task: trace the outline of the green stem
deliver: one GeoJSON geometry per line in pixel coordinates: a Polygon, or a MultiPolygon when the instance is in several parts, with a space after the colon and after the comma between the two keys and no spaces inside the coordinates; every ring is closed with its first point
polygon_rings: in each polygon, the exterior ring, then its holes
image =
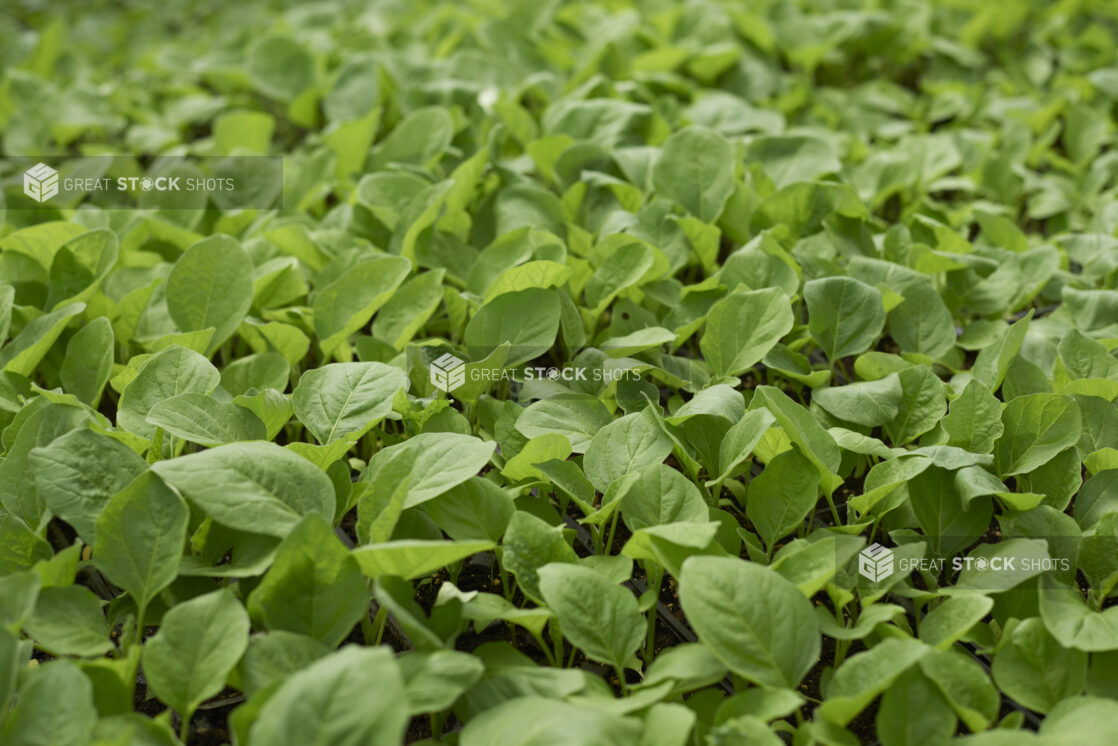
{"type": "Polygon", "coordinates": [[[559,663],[550,647],[545,642],[542,636],[533,632],[533,636],[551,667],[559,667],[559,663]]]}
{"type": "Polygon", "coordinates": [[[629,688],[625,678],[624,670],[622,666],[615,666],[615,671],[618,677],[619,686],[623,696],[627,697],[629,694],[629,688]]]}
{"type": "Polygon", "coordinates": [[[836,525],[842,525],[843,523],[839,516],[838,512],[831,493],[829,492],[825,492],[825,496],[829,506],[836,525]]]}
{"type": "MultiPolygon", "coordinates": [[[[648,612],[648,620],[644,659],[646,667],[652,662],[655,651],[655,637],[658,608],[655,602],[648,612]]],[[[662,567],[656,565],[648,570],[649,583],[648,588],[656,594],[658,600],[659,593],[664,571],[662,567]]]]}
{"type": "Polygon", "coordinates": [[[182,713],[181,720],[182,720],[180,730],[179,739],[184,745],[187,744],[190,729],[190,725],[193,713],[189,712],[190,713],[182,713]]]}
{"type": "Polygon", "coordinates": [[[368,612],[361,617],[360,623],[364,642],[366,646],[372,646],[375,635],[372,622],[368,612]]]}
{"type": "Polygon", "coordinates": [[[381,644],[387,620],[387,608],[384,606],[379,606],[374,620],[372,624],[373,640],[372,645],[376,646],[381,644]]]}
{"type": "Polygon", "coordinates": [[[430,715],[431,722],[432,740],[436,742],[440,742],[444,723],[444,714],[441,712],[432,712],[430,715]]]}
{"type": "Polygon", "coordinates": [[[557,663],[562,662],[563,640],[562,635],[558,627],[558,621],[553,617],[548,623],[548,629],[554,651],[554,656],[557,663]]]}
{"type": "Polygon", "coordinates": [[[143,623],[146,610],[146,604],[138,605],[136,619],[136,628],[134,632],[133,641],[133,645],[142,645],[143,641],[143,623]]]}
{"type": "Polygon", "coordinates": [[[611,519],[608,537],[604,550],[601,554],[609,554],[612,548],[615,533],[619,516],[619,512],[616,509],[611,519]]]}

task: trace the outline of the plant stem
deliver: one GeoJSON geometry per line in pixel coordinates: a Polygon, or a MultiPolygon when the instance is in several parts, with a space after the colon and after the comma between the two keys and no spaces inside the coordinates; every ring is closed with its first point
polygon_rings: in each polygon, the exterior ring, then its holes
{"type": "Polygon", "coordinates": [[[181,722],[179,738],[183,745],[187,744],[190,729],[190,725],[193,712],[181,713],[181,722]]]}
{"type": "Polygon", "coordinates": [[[625,678],[624,670],[622,666],[615,666],[615,671],[618,677],[619,686],[623,696],[629,696],[629,688],[625,678]]]}
{"type": "MultiPolygon", "coordinates": [[[[655,651],[655,639],[657,615],[657,605],[655,601],[647,613],[648,619],[644,659],[646,667],[652,662],[655,651]]],[[[656,565],[648,569],[647,575],[649,580],[648,589],[653,591],[658,599],[664,571],[662,567],[656,565]]]]}
{"type": "Polygon", "coordinates": [[[372,644],[375,646],[381,644],[387,620],[387,608],[384,606],[379,606],[374,620],[372,624],[373,640],[372,644]]]}
{"type": "Polygon", "coordinates": [[[602,554],[607,555],[609,554],[612,548],[614,536],[618,521],[619,515],[619,511],[615,511],[611,519],[606,545],[602,554]]]}

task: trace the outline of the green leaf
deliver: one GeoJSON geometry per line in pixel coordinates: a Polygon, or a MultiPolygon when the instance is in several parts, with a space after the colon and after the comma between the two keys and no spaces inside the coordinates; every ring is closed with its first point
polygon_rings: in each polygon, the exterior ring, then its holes
{"type": "Polygon", "coordinates": [[[1087,677],[1087,653],[1063,647],[1051,635],[1040,618],[1031,617],[1008,629],[997,649],[992,666],[992,673],[999,688],[1014,700],[1037,712],[1048,713],[1060,700],[1081,694],[1085,688],[1087,677]]]}
{"type": "Polygon", "coordinates": [[[428,514],[438,527],[456,541],[479,540],[499,541],[516,509],[512,497],[494,482],[480,477],[472,477],[437,497],[424,503],[421,509],[428,514]]]}
{"type": "Polygon", "coordinates": [[[652,526],[688,522],[707,522],[710,518],[710,512],[697,487],[677,470],[664,464],[655,464],[639,472],[637,478],[625,492],[621,502],[622,517],[625,524],[631,531],[652,526]]]}
{"type": "Polygon", "coordinates": [[[700,349],[717,376],[736,376],[746,371],[759,362],[792,328],[794,322],[790,302],[781,290],[768,288],[749,292],[736,292],[715,303],[708,313],[705,331],[700,342],[700,349]]]}
{"type": "Polygon", "coordinates": [[[414,651],[397,659],[407,683],[407,696],[411,713],[417,716],[427,712],[435,712],[449,708],[478,681],[486,669],[481,660],[467,653],[445,650],[433,651],[414,651]]]}
{"type": "Polygon", "coordinates": [[[710,647],[717,657],[738,675],[761,685],[794,689],[815,662],[820,649],[818,624],[811,604],[794,585],[770,569],[734,558],[692,557],[683,563],[679,592],[683,609],[702,643],[710,647]],[[780,619],[780,625],[772,625],[773,619],[780,619]]]}
{"type": "Polygon", "coordinates": [[[1048,717],[1041,722],[1038,742],[1047,746],[1073,746],[1091,741],[1098,733],[1113,732],[1118,726],[1118,707],[1113,700],[1097,697],[1073,697],[1059,703],[1048,713],[1048,717]]]}
{"type": "Polygon", "coordinates": [[[252,746],[295,746],[318,742],[341,746],[396,746],[401,743],[410,718],[404,679],[390,649],[386,647],[367,648],[348,646],[289,676],[262,705],[249,733],[248,744],[252,746]],[[377,696],[370,697],[369,692],[378,692],[377,696]]]}
{"type": "Polygon", "coordinates": [[[891,421],[898,414],[903,394],[900,378],[895,373],[873,381],[856,382],[841,386],[815,389],[812,394],[812,402],[817,404],[830,414],[842,420],[868,427],[876,427],[891,421]]]}
{"type": "Polygon", "coordinates": [[[311,513],[295,526],[280,546],[272,566],[261,582],[248,597],[248,609],[254,621],[270,630],[284,630],[309,636],[332,648],[339,644],[363,615],[368,613],[369,592],[357,562],[336,536],[327,521],[311,513]]]}
{"type": "Polygon", "coordinates": [[[538,572],[540,592],[548,606],[557,615],[564,635],[591,658],[611,665],[619,672],[644,639],[645,621],[638,608],[636,597],[629,589],[615,584],[594,570],[569,563],[552,563],[540,568],[538,572]]]}
{"type": "Polygon", "coordinates": [[[128,591],[142,611],[158,593],[175,579],[181,561],[186,539],[189,510],[180,497],[150,471],[143,473],[109,501],[96,523],[96,538],[93,548],[94,564],[116,585],[128,591]]]}
{"type": "Polygon", "coordinates": [[[360,547],[353,551],[353,555],[364,574],[374,579],[382,575],[390,575],[409,580],[431,574],[440,569],[478,553],[490,550],[496,546],[494,542],[485,540],[459,541],[404,539],[360,547]]]}
{"type": "Polygon", "coordinates": [[[87,545],[95,545],[96,523],[111,498],[126,487],[147,468],[146,462],[120,441],[84,428],[79,428],[59,437],[46,446],[33,449],[28,457],[40,497],[55,516],[70,524],[87,545]]]}
{"type": "Polygon", "coordinates": [[[956,337],[954,319],[940,296],[928,283],[915,283],[903,290],[905,301],[892,311],[889,322],[890,335],[894,338],[904,351],[923,354],[934,359],[940,359],[954,348],[956,337]]]}
{"type": "Polygon", "coordinates": [[[461,746],[490,746],[497,743],[506,746],[533,746],[537,744],[548,744],[554,746],[611,746],[640,743],[642,728],[639,720],[595,708],[577,705],[536,695],[535,687],[526,688],[525,694],[486,710],[470,720],[462,732],[460,740],[461,746]]]}
{"type": "Polygon", "coordinates": [[[455,131],[454,122],[448,111],[441,107],[427,107],[412,112],[394,128],[390,135],[374,149],[370,166],[375,169],[382,169],[389,164],[411,164],[419,166],[427,165],[438,159],[449,145],[455,131]]]}
{"type": "Polygon", "coordinates": [[[993,510],[991,503],[986,500],[976,500],[965,506],[957,491],[953,473],[945,469],[932,466],[907,480],[909,503],[924,533],[928,537],[937,556],[944,556],[961,550],[982,536],[988,526],[993,510]]]}
{"type": "Polygon", "coordinates": [[[407,376],[399,369],[375,362],[333,363],[308,371],[301,376],[292,398],[295,414],[321,444],[328,445],[346,437],[354,439],[366,433],[392,411],[392,402],[396,392],[407,387],[407,376]]]}
{"type": "Polygon", "coordinates": [[[224,155],[231,154],[250,154],[267,155],[271,148],[271,142],[276,126],[275,118],[268,113],[248,110],[240,110],[223,113],[213,121],[213,136],[217,152],[224,155]]]}
{"type": "Polygon", "coordinates": [[[1003,331],[993,344],[983,347],[975,360],[972,370],[973,377],[981,383],[991,392],[996,392],[1003,382],[1011,364],[1018,355],[1029,328],[1032,317],[1032,310],[1027,315],[1003,331]]]}
{"type": "Polygon", "coordinates": [[[1077,591],[1055,579],[1050,573],[1041,576],[1038,603],[1041,618],[1050,633],[1063,647],[1092,652],[1118,649],[1118,608],[1110,607],[1103,611],[1093,611],[1088,608],[1077,591]]]}
{"type": "Polygon", "coordinates": [[[884,328],[885,314],[880,290],[852,278],[839,276],[808,281],[803,288],[809,316],[809,328],[812,338],[818,343],[832,363],[846,356],[859,354],[869,349],[884,328]]]}
{"type": "Polygon", "coordinates": [[[373,492],[384,489],[407,478],[409,487],[405,507],[413,507],[436,497],[476,475],[488,462],[497,444],[466,435],[450,433],[422,433],[402,443],[382,449],[371,459],[364,478],[373,483],[373,492]]]}
{"type": "Polygon", "coordinates": [[[254,44],[248,52],[247,63],[247,72],[258,90],[270,97],[282,100],[293,99],[313,84],[315,74],[314,62],[309,52],[292,39],[284,36],[272,36],[265,38],[254,44]]]}
{"type": "Polygon", "coordinates": [[[283,537],[308,513],[317,513],[330,521],[335,512],[335,494],[329,477],[306,460],[292,452],[271,443],[253,442],[226,445],[171,460],[161,461],[152,466],[152,470],[169,485],[220,523],[230,528],[283,537]]]}
{"type": "Polygon", "coordinates": [[[102,391],[110,376],[113,368],[115,340],[111,324],[107,318],[99,317],[81,328],[68,340],[65,357],[59,372],[64,391],[76,396],[80,401],[95,407],[99,401],[102,391]]]}
{"type": "Polygon", "coordinates": [[[22,570],[30,569],[37,561],[50,559],[52,552],[50,544],[29,529],[25,523],[15,516],[0,511],[0,575],[4,575],[22,570]]]}
{"type": "Polygon", "coordinates": [[[566,436],[559,433],[546,433],[526,442],[517,454],[509,458],[500,474],[512,482],[544,478],[544,474],[535,468],[535,464],[553,461],[562,461],[571,455],[572,450],[566,436]]]}
{"type": "Polygon", "coordinates": [[[0,349],[0,370],[24,376],[31,376],[71,320],[85,309],[85,303],[71,303],[35,319],[26,325],[14,339],[0,349]]]}
{"type": "Polygon", "coordinates": [[[594,435],[612,421],[609,412],[599,399],[585,394],[561,394],[532,403],[516,420],[515,428],[526,437],[532,438],[551,433],[558,433],[566,436],[574,453],[585,453],[594,435]]]}
{"type": "Polygon", "coordinates": [[[718,456],[719,474],[716,480],[707,481],[707,486],[711,486],[718,481],[730,478],[735,470],[750,456],[768,429],[776,423],[776,419],[768,409],[755,409],[748,412],[729,429],[720,443],[718,456]]]}
{"type": "Polygon", "coordinates": [[[947,650],[976,624],[983,619],[993,606],[993,601],[987,597],[978,595],[956,596],[946,599],[928,613],[920,623],[920,637],[923,642],[941,650],[947,650]]]}
{"type": "Polygon", "coordinates": [[[354,333],[366,325],[376,311],[386,303],[410,272],[411,263],[402,257],[392,256],[381,256],[374,259],[356,264],[348,269],[340,278],[323,288],[315,295],[313,303],[314,319],[314,330],[324,355],[329,357],[354,333]]]}
{"type": "Polygon", "coordinates": [[[463,338],[472,358],[477,359],[487,356],[502,344],[508,343],[511,348],[504,367],[512,367],[540,356],[554,344],[559,327],[560,305],[555,290],[534,288],[499,295],[481,307],[466,326],[463,338]]]}
{"type": "Polygon", "coordinates": [[[517,584],[526,595],[540,603],[544,603],[539,585],[538,570],[549,563],[558,562],[576,563],[577,555],[564,538],[560,527],[550,525],[533,515],[518,510],[510,521],[502,545],[501,561],[504,567],[516,577],[517,584]]]}
{"type": "Polygon", "coordinates": [[[664,143],[652,173],[653,184],[657,194],[673,200],[699,219],[708,223],[716,221],[721,214],[734,189],[733,148],[723,136],[712,130],[702,127],[692,126],[674,133],[664,143]]]}
{"type": "Polygon", "coordinates": [[[119,246],[117,236],[110,230],[96,229],[72,238],[61,246],[55,254],[51,263],[46,307],[55,310],[68,303],[89,301],[100,283],[117,262],[119,246]]]}
{"type": "Polygon", "coordinates": [[[40,577],[35,572],[14,572],[0,576],[0,600],[4,603],[0,613],[0,627],[15,631],[19,630],[35,608],[42,584],[40,577]]]}
{"type": "Polygon", "coordinates": [[[148,687],[161,700],[176,710],[187,721],[201,703],[219,693],[224,687],[227,678],[247,648],[250,624],[248,615],[230,589],[221,589],[178,604],[165,613],[158,632],[144,644],[143,665],[148,687]]]}
{"type": "Polygon", "coordinates": [[[372,332],[374,336],[391,344],[398,350],[402,349],[419,331],[435,311],[443,299],[443,279],[446,271],[439,269],[416,275],[403,284],[380,309],[372,325],[372,332]]]}
{"type": "Polygon", "coordinates": [[[671,453],[673,446],[671,439],[659,426],[652,410],[646,409],[638,413],[633,413],[616,420],[599,430],[593,437],[586,451],[584,466],[586,475],[595,488],[603,492],[617,479],[631,472],[639,471],[661,462],[671,453]]]}
{"type": "Polygon", "coordinates": [[[207,347],[207,355],[212,354],[234,332],[244,319],[252,303],[253,293],[253,263],[237,240],[225,235],[215,235],[194,244],[182,254],[167,279],[166,294],[168,313],[180,331],[189,332],[214,328],[215,332],[207,347]]]}
{"type": "Polygon", "coordinates": [[[85,746],[93,742],[93,731],[98,714],[94,706],[94,695],[92,683],[75,664],[60,659],[28,671],[20,685],[17,703],[9,714],[0,731],[0,742],[7,744],[26,744],[30,746],[85,746]],[[60,712],[58,706],[59,701],[66,703],[65,712],[60,712]]]}
{"type": "Polygon", "coordinates": [[[1001,404],[981,382],[973,378],[967,385],[960,396],[951,402],[948,414],[939,422],[948,436],[948,444],[976,453],[991,453],[995,442],[1005,433],[1001,420],[1001,404]]]}
{"type": "Polygon", "coordinates": [[[755,138],[750,142],[745,155],[748,164],[760,164],[776,187],[780,188],[797,181],[811,181],[822,175],[840,172],[841,165],[827,141],[816,137],[804,135],[768,135],[755,138]]]}
{"type": "Polygon", "coordinates": [[[820,473],[795,447],[779,454],[769,462],[764,471],[749,483],[746,506],[749,519],[754,525],[767,547],[772,548],[777,540],[792,532],[812,510],[818,500],[819,495],[820,473]]]}
{"type": "Polygon", "coordinates": [[[916,668],[910,668],[895,679],[884,693],[875,721],[877,732],[883,746],[909,746],[947,743],[955,732],[957,720],[949,704],[937,688],[916,668]]]}
{"type": "Polygon", "coordinates": [[[842,456],[840,449],[828,432],[804,409],[796,404],[780,390],[771,386],[762,386],[757,388],[750,406],[751,410],[763,407],[771,413],[789,439],[800,446],[803,454],[816,465],[822,477],[822,486],[827,494],[832,493],[842,481],[836,474],[840,467],[842,456]]]}
{"type": "Polygon", "coordinates": [[[81,655],[86,658],[104,654],[113,649],[113,643],[108,637],[108,628],[102,608],[105,604],[84,586],[74,585],[66,587],[41,589],[34,613],[28,619],[26,629],[37,645],[55,655],[81,655]]]}
{"type": "Polygon", "coordinates": [[[240,441],[263,440],[266,436],[265,424],[251,411],[231,403],[220,403],[208,396],[198,393],[184,393],[160,401],[151,408],[146,419],[149,424],[179,438],[206,446],[214,446],[240,441]]]}
{"type": "Polygon", "coordinates": [[[897,375],[902,390],[897,414],[885,425],[884,429],[895,446],[903,445],[934,428],[936,424],[945,415],[947,408],[943,383],[928,366],[918,366],[901,370],[897,375]]]}
{"type": "Polygon", "coordinates": [[[147,438],[153,437],[158,427],[146,421],[154,406],[167,399],[185,393],[210,394],[220,384],[220,374],[209,361],[197,353],[180,346],[174,345],[157,353],[145,362],[139,372],[123,391],[120,399],[117,416],[118,424],[128,431],[147,438]]]}
{"type": "Polygon", "coordinates": [[[999,475],[1006,477],[1031,471],[1048,462],[1062,451],[1078,443],[1081,431],[1081,419],[1079,407],[1072,397],[1050,394],[1033,394],[1015,398],[1004,407],[1001,419],[1005,432],[995,445],[995,458],[999,475]]]}
{"type": "Polygon", "coordinates": [[[1001,696],[990,680],[988,673],[982,665],[969,655],[954,651],[937,651],[931,652],[920,660],[919,666],[922,672],[938,689],[940,694],[945,698],[960,720],[973,732],[979,732],[989,727],[998,715],[1001,703],[1001,696]]]}
{"type": "Polygon", "coordinates": [[[272,685],[279,685],[284,679],[332,652],[325,645],[310,637],[280,630],[257,634],[251,637],[237,670],[244,693],[249,696],[272,685]]]}
{"type": "Polygon", "coordinates": [[[837,669],[827,689],[825,699],[817,713],[823,718],[838,725],[846,725],[879,695],[892,685],[897,678],[928,654],[932,649],[915,640],[908,638],[889,638],[878,643],[866,651],[850,657],[837,669]]]}

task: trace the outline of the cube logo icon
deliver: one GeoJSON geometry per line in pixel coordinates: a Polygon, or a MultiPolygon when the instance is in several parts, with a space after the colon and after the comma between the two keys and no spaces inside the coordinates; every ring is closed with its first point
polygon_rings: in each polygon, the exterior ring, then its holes
{"type": "Polygon", "coordinates": [[[448,352],[435,360],[430,367],[430,381],[437,388],[445,392],[449,392],[457,388],[465,383],[465,362],[448,352]]]}
{"type": "Polygon", "coordinates": [[[57,171],[43,163],[38,163],[24,173],[24,193],[33,200],[42,203],[59,193],[58,185],[59,175],[57,171]]]}
{"type": "Polygon", "coordinates": [[[883,581],[894,573],[894,565],[893,552],[879,543],[874,543],[859,553],[859,574],[873,582],[883,581]]]}

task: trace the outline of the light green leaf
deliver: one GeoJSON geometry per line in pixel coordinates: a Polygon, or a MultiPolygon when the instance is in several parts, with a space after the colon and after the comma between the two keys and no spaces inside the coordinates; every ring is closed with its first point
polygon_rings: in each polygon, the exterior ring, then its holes
{"type": "Polygon", "coordinates": [[[880,334],[885,324],[885,315],[880,290],[849,277],[836,276],[808,281],[805,285],[804,294],[809,316],[809,328],[812,336],[833,363],[846,356],[859,354],[868,350],[880,334]]]}
{"type": "Polygon", "coordinates": [[[307,513],[317,513],[330,521],[335,513],[335,494],[329,477],[300,456],[272,443],[250,442],[225,445],[210,450],[156,463],[152,468],[164,481],[218,522],[231,528],[283,538],[307,513]]]}
{"type": "Polygon", "coordinates": [[[96,539],[93,548],[94,564],[116,585],[129,592],[142,612],[151,600],[176,578],[185,545],[189,510],[180,497],[150,471],[143,473],[109,501],[96,523],[96,539]]]}
{"type": "Polygon", "coordinates": [[[229,236],[218,234],[193,244],[178,260],[167,280],[166,295],[168,312],[180,331],[188,332],[214,328],[215,332],[208,345],[207,354],[211,354],[234,332],[244,319],[252,303],[253,293],[253,263],[238,242],[229,236]]]}
{"type": "Polygon", "coordinates": [[[404,539],[360,547],[352,553],[364,575],[374,579],[382,575],[392,575],[408,580],[429,575],[442,568],[478,553],[490,550],[496,546],[494,542],[483,540],[454,541],[404,539]]]}
{"type": "Polygon", "coordinates": [[[386,647],[364,647],[348,646],[289,676],[261,707],[249,733],[248,746],[299,746],[317,742],[340,746],[398,746],[402,741],[410,717],[404,679],[391,651],[386,647]],[[378,692],[377,696],[370,698],[370,692],[378,692]]]}
{"type": "Polygon", "coordinates": [[[816,660],[820,647],[818,624],[811,604],[794,585],[769,568],[735,558],[691,557],[683,563],[679,592],[683,609],[702,642],[735,673],[762,685],[795,689],[816,660]],[[773,619],[780,619],[780,625],[772,625],[773,619]]]}
{"type": "Polygon", "coordinates": [[[164,615],[158,633],[145,643],[143,650],[143,668],[149,688],[161,700],[176,710],[187,721],[202,702],[217,694],[224,688],[226,680],[247,648],[250,624],[248,615],[231,590],[226,588],[193,598],[172,608],[164,615]]]}
{"type": "Polygon", "coordinates": [[[95,545],[97,520],[112,497],[129,485],[138,475],[147,469],[147,463],[119,440],[80,427],[52,441],[49,446],[32,449],[29,460],[39,494],[54,515],[71,525],[87,545],[95,545]]]}
{"type": "Polygon", "coordinates": [[[790,302],[781,289],[767,288],[761,290],[734,293],[714,304],[708,313],[705,331],[700,341],[700,349],[717,376],[733,376],[741,374],[761,360],[792,327],[794,322],[790,302]]]}
{"type": "Polygon", "coordinates": [[[336,536],[327,521],[320,516],[310,514],[297,524],[281,544],[271,567],[261,582],[248,597],[248,610],[256,623],[270,630],[284,630],[309,636],[332,648],[339,644],[363,615],[368,613],[369,592],[357,562],[336,536]]]}
{"type": "Polygon", "coordinates": [[[1001,419],[1005,432],[995,445],[995,456],[998,474],[1004,477],[1029,472],[1046,463],[1062,451],[1077,444],[1081,431],[1081,419],[1079,407],[1071,396],[1048,394],[1033,394],[1015,398],[1004,407],[1001,419]]]}
{"type": "Polygon", "coordinates": [[[146,419],[149,424],[179,438],[206,446],[213,446],[240,441],[263,440],[266,436],[265,424],[251,411],[231,403],[220,403],[208,396],[198,393],[184,393],[162,400],[152,407],[146,419]]]}
{"type": "Polygon", "coordinates": [[[642,642],[645,629],[644,618],[638,609],[636,598],[629,589],[615,584],[595,570],[567,563],[552,563],[538,569],[539,587],[545,601],[558,617],[564,635],[590,657],[620,670],[642,642]]]}
{"type": "Polygon", "coordinates": [[[719,218],[734,189],[733,148],[723,136],[712,130],[702,127],[692,126],[675,133],[666,140],[653,168],[652,179],[657,193],[678,203],[700,220],[711,223],[719,218]]]}
{"type": "Polygon", "coordinates": [[[403,371],[381,363],[369,362],[332,363],[310,370],[302,375],[292,397],[295,415],[304,423],[321,445],[328,445],[344,437],[361,437],[391,412],[393,398],[398,390],[407,388],[407,378],[403,371]]]}

